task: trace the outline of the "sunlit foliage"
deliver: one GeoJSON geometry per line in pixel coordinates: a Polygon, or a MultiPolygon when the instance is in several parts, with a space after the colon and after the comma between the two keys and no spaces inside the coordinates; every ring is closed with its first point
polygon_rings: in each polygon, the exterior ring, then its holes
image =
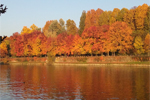
{"type": "Polygon", "coordinates": [[[150,12],[150,8],[147,4],[143,4],[138,6],[131,9],[123,8],[122,9],[114,8],[113,11],[104,11],[99,8],[96,10],[92,9],[88,11],[83,11],[80,18],[79,29],[78,29],[74,20],[69,19],[65,22],[62,18],[58,20],[53,20],[47,21],[43,28],[39,28],[34,24],[29,27],[24,26],[21,33],[15,32],[9,39],[9,37],[0,44],[0,57],[6,57],[7,55],[20,57],[24,57],[47,56],[47,54],[54,56],[70,56],[93,55],[112,55],[119,54],[123,55],[132,54],[150,54],[150,48],[149,43],[150,37],[149,32],[150,28],[150,17],[149,19],[150,12]]]}

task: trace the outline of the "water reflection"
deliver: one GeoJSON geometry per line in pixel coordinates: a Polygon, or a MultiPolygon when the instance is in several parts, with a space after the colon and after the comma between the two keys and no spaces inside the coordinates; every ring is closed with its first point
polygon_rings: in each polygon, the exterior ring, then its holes
{"type": "Polygon", "coordinates": [[[148,100],[149,98],[150,91],[149,87],[150,82],[149,81],[149,67],[141,68],[143,67],[126,67],[128,66],[120,67],[114,67],[108,66],[98,67],[90,66],[86,67],[68,66],[13,66],[3,65],[1,66],[0,67],[0,98],[4,100],[13,99],[19,99],[17,100],[24,99],[75,99],[98,100],[104,99],[108,100],[117,99],[124,100],[122,99],[143,100],[148,100]]]}

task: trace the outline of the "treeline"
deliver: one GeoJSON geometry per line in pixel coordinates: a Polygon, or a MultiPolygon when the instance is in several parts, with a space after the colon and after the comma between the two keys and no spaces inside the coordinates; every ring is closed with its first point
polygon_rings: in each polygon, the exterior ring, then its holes
{"type": "Polygon", "coordinates": [[[134,7],[129,10],[125,8],[120,9],[116,8],[112,11],[104,11],[101,9],[94,10],[94,9],[87,11],[83,11],[80,19],[79,28],[77,28],[75,22],[69,19],[65,23],[63,19],[58,20],[53,20],[47,21],[45,25],[42,29],[37,27],[34,23],[29,29],[25,25],[20,33],[16,32],[11,36],[6,39],[0,45],[0,57],[13,56],[21,57],[30,56],[46,56],[48,53],[55,56],[58,55],[78,56],[83,55],[113,55],[118,54],[123,55],[138,54],[149,54],[150,46],[149,47],[150,39],[150,12],[150,7],[146,4],[141,5],[143,6],[134,7]]]}

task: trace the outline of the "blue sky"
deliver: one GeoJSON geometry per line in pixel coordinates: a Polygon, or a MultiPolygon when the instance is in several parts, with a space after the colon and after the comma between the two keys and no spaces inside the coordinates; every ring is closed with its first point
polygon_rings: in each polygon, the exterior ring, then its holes
{"type": "Polygon", "coordinates": [[[34,24],[40,28],[43,28],[47,20],[59,20],[61,17],[66,23],[66,20],[70,19],[75,21],[77,28],[79,25],[79,23],[81,15],[83,10],[87,11],[91,9],[95,9],[99,8],[105,11],[105,10],[109,11],[107,10],[113,11],[114,8],[118,8],[120,9],[124,8],[124,7],[129,9],[133,7],[133,6],[137,6],[141,5],[145,3],[149,5],[150,5],[150,1],[148,0],[104,0],[0,0],[0,3],[6,5],[8,8],[6,13],[1,15],[0,18],[0,35],[4,35],[11,36],[14,32],[18,32],[20,33],[23,27],[23,26],[27,26],[28,28],[33,24],[34,24]]]}

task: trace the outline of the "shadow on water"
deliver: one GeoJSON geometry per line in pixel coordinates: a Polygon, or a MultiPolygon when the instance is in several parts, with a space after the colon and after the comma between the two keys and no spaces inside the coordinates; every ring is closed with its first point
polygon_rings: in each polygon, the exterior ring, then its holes
{"type": "Polygon", "coordinates": [[[150,92],[149,87],[150,82],[149,81],[149,67],[128,67],[124,66],[118,67],[104,66],[100,67],[90,66],[86,67],[76,66],[17,66],[5,65],[1,65],[0,68],[0,98],[4,100],[13,99],[80,99],[99,100],[103,99],[110,100],[118,99],[123,100],[123,99],[144,100],[148,100],[150,92]]]}

